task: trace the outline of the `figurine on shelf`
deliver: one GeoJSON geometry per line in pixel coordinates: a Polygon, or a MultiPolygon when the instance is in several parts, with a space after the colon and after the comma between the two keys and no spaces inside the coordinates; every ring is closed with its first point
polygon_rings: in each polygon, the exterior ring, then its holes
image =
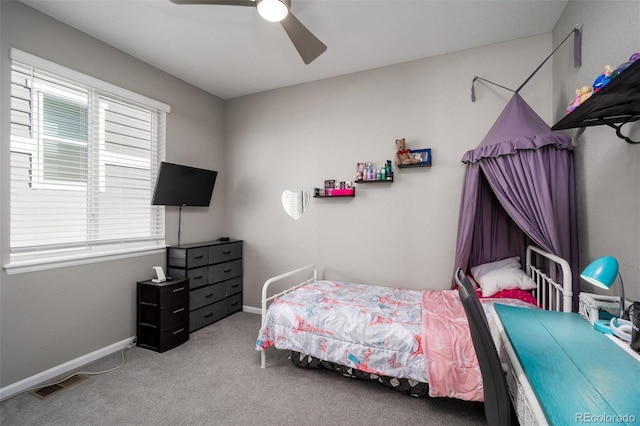
{"type": "Polygon", "coordinates": [[[568,104],[566,111],[567,114],[570,113],[577,108],[580,104],[580,95],[578,90],[577,89],[575,98],[568,104]]]}
{"type": "Polygon", "coordinates": [[[582,88],[578,89],[578,91],[580,95],[580,104],[584,103],[593,93],[593,88],[589,86],[583,86],[582,88]]]}
{"type": "Polygon", "coordinates": [[[584,86],[576,90],[576,96],[572,102],[569,105],[567,109],[567,113],[569,113],[576,109],[579,105],[586,101],[593,93],[593,88],[589,86],[584,86]]]}
{"type": "Polygon", "coordinates": [[[415,164],[419,162],[419,159],[417,159],[410,153],[410,149],[406,148],[406,142],[404,137],[400,139],[396,139],[395,144],[397,149],[395,159],[397,165],[402,165],[415,164]]]}
{"type": "Polygon", "coordinates": [[[604,72],[597,77],[592,85],[593,91],[594,94],[609,83],[612,77],[613,69],[610,65],[606,65],[604,72]]]}

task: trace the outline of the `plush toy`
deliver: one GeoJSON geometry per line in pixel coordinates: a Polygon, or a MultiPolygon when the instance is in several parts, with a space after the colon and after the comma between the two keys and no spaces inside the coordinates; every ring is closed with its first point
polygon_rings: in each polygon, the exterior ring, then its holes
{"type": "Polygon", "coordinates": [[[396,139],[395,144],[397,149],[395,159],[397,165],[403,165],[414,164],[420,161],[411,155],[410,151],[406,146],[405,137],[400,139],[396,139]]]}

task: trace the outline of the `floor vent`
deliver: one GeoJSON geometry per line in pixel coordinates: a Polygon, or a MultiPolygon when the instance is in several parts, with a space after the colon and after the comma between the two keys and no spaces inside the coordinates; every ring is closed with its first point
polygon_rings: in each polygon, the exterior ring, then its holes
{"type": "Polygon", "coordinates": [[[75,375],[59,383],[51,385],[45,386],[36,390],[32,391],[31,394],[39,398],[39,399],[43,399],[57,392],[74,385],[78,383],[87,379],[88,377],[84,375],[75,375]]]}

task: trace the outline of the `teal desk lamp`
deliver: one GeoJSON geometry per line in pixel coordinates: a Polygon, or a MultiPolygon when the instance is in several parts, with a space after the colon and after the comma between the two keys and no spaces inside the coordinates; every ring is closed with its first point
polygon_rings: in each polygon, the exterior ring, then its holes
{"type": "MultiPolygon", "coordinates": [[[[617,276],[620,290],[620,299],[619,318],[623,320],[624,314],[624,300],[625,300],[623,284],[619,269],[618,261],[614,257],[606,256],[595,260],[586,267],[580,275],[582,279],[598,287],[608,290],[613,284],[617,276]]],[[[610,328],[608,320],[597,320],[593,327],[604,333],[612,334],[610,328]]]]}

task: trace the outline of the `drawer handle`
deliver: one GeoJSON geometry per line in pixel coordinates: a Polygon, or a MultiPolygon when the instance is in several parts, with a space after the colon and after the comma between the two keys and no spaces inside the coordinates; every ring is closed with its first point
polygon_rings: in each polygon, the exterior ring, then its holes
{"type": "Polygon", "coordinates": [[[175,293],[181,291],[185,289],[185,287],[179,287],[181,288],[177,288],[172,291],[175,293]]]}
{"type": "Polygon", "coordinates": [[[238,302],[233,302],[235,303],[231,303],[231,306],[235,306],[238,305],[238,302]]]}
{"type": "Polygon", "coordinates": [[[230,287],[234,288],[237,288],[239,285],[240,284],[235,284],[230,287]]]}
{"type": "Polygon", "coordinates": [[[175,310],[174,309],[173,314],[175,314],[179,313],[185,310],[185,308],[181,308],[179,309],[175,310]]]}
{"type": "Polygon", "coordinates": [[[194,259],[201,259],[205,256],[201,255],[199,256],[194,257],[194,259]]]}
{"type": "Polygon", "coordinates": [[[228,268],[224,270],[224,273],[227,273],[232,271],[232,268],[228,268]]]}
{"type": "Polygon", "coordinates": [[[193,278],[195,279],[193,280],[199,280],[205,278],[203,277],[205,276],[201,275],[193,278]]]}
{"type": "Polygon", "coordinates": [[[223,251],[223,254],[227,255],[231,253],[231,251],[229,250],[225,250],[227,251],[223,251]]]}
{"type": "Polygon", "coordinates": [[[186,329],[182,328],[178,330],[177,330],[172,333],[174,335],[178,334],[184,331],[186,329]]]}
{"type": "Polygon", "coordinates": [[[215,294],[213,293],[205,295],[205,298],[209,298],[213,296],[215,294]]]}
{"type": "Polygon", "coordinates": [[[204,318],[208,318],[214,315],[212,314],[214,313],[210,313],[206,315],[204,315],[204,318]]]}

